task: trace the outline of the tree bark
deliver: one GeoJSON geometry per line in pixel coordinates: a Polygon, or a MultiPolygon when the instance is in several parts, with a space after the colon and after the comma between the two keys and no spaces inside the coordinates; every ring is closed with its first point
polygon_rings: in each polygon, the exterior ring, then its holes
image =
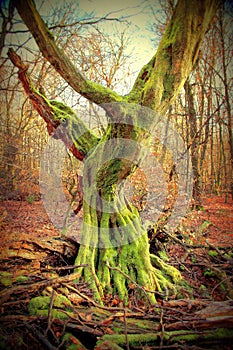
{"type": "Polygon", "coordinates": [[[232,199],[233,199],[233,179],[232,181],[233,175],[233,137],[232,118],[231,105],[230,101],[229,90],[229,86],[227,74],[227,69],[225,53],[225,42],[223,32],[223,22],[222,13],[220,13],[219,20],[220,30],[221,48],[223,75],[223,81],[225,93],[225,100],[228,120],[227,121],[228,134],[228,139],[231,159],[230,160],[230,172],[229,177],[231,180],[230,187],[232,199]]]}
{"type": "Polygon", "coordinates": [[[19,55],[11,48],[8,50],[8,55],[13,64],[18,68],[18,76],[26,93],[29,97],[34,107],[47,124],[47,129],[50,136],[55,133],[55,137],[62,140],[71,153],[78,159],[82,161],[91,148],[97,145],[98,139],[85,125],[77,116],[75,112],[69,107],[57,101],[49,100],[35,88],[27,71],[29,67],[23,63],[19,55]],[[83,136],[82,140],[76,140],[73,143],[71,133],[67,132],[67,128],[62,128],[62,123],[66,123],[70,121],[70,126],[77,132],[85,136],[85,141],[83,136]]]}
{"type": "Polygon", "coordinates": [[[197,59],[203,37],[208,29],[209,25],[219,6],[222,1],[184,1],[178,1],[164,35],[160,43],[157,51],[148,64],[143,67],[127,99],[131,102],[138,103],[151,108],[163,114],[166,112],[169,106],[176,98],[190,74],[197,59]]]}
{"type": "Polygon", "coordinates": [[[200,209],[201,207],[201,199],[200,176],[200,168],[198,150],[199,137],[198,136],[197,118],[195,108],[194,102],[194,98],[189,81],[186,81],[184,87],[185,87],[185,91],[186,99],[189,124],[190,131],[189,132],[191,139],[191,155],[193,174],[193,194],[194,206],[192,206],[196,209],[200,209]]]}

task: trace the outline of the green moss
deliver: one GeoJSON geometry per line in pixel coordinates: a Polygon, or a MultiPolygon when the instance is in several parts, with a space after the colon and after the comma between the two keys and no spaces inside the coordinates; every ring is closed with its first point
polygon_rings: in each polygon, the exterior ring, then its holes
{"type": "MultiPolygon", "coordinates": [[[[48,316],[49,309],[51,301],[51,297],[49,296],[39,296],[30,300],[29,304],[28,305],[29,314],[32,315],[40,315],[45,317],[48,316]]],[[[57,310],[58,309],[62,309],[68,313],[68,314],[72,315],[72,305],[70,301],[65,296],[61,295],[56,295],[53,302],[52,317],[61,319],[65,319],[69,317],[66,314],[61,311],[57,310]]]]}
{"type": "Polygon", "coordinates": [[[101,339],[97,344],[97,349],[99,345],[101,350],[123,350],[123,348],[109,340],[107,340],[101,341],[101,339]]]}
{"type": "Polygon", "coordinates": [[[8,340],[6,336],[3,336],[1,333],[0,336],[0,349],[8,350],[12,350],[12,346],[8,344],[7,345],[8,340]]]}
{"type": "Polygon", "coordinates": [[[76,114],[75,113],[70,107],[59,101],[53,100],[47,100],[47,102],[52,108],[54,114],[54,118],[56,121],[56,119],[60,121],[60,122],[64,122],[66,120],[71,118],[71,117],[75,118],[76,114]]]}
{"type": "Polygon", "coordinates": [[[15,274],[5,271],[0,272],[0,284],[1,284],[7,287],[7,286],[11,286],[13,283],[18,282],[18,283],[27,281],[28,280],[28,276],[26,276],[23,274],[27,271],[23,270],[18,270],[16,275],[16,273],[13,273],[15,274]]]}
{"type": "Polygon", "coordinates": [[[15,332],[14,333],[11,337],[0,334],[0,349],[3,350],[12,350],[13,347],[15,350],[15,346],[17,346],[17,348],[24,349],[26,348],[26,344],[24,342],[23,338],[20,333],[15,332]]]}
{"type": "Polygon", "coordinates": [[[210,268],[206,268],[208,269],[205,269],[203,273],[205,277],[216,277],[216,273],[212,270],[210,268]]]}
{"type": "Polygon", "coordinates": [[[199,341],[199,342],[203,341],[204,342],[209,340],[211,341],[225,339],[232,339],[233,337],[233,329],[223,328],[217,328],[219,329],[209,330],[208,332],[200,334],[201,333],[195,333],[187,331],[182,331],[182,334],[180,334],[180,331],[169,332],[165,333],[164,339],[170,343],[168,344],[173,344],[178,342],[185,343],[193,343],[199,341]]]}
{"type": "Polygon", "coordinates": [[[227,290],[227,289],[223,283],[220,283],[220,288],[225,291],[227,290]]]}
{"type": "Polygon", "coordinates": [[[197,261],[195,256],[191,255],[191,259],[192,263],[196,263],[197,261]]]}
{"type": "Polygon", "coordinates": [[[119,334],[123,333],[122,332],[122,328],[114,327],[112,327],[112,331],[113,329],[114,333],[119,334]]]}
{"type": "Polygon", "coordinates": [[[32,193],[32,195],[28,195],[26,198],[28,204],[33,204],[35,201],[35,197],[32,193]]]}
{"type": "Polygon", "coordinates": [[[158,254],[160,258],[164,261],[169,261],[169,258],[166,253],[165,250],[161,250],[163,251],[159,251],[158,254]]]}
{"type": "Polygon", "coordinates": [[[79,339],[74,336],[73,334],[69,333],[65,333],[65,334],[62,338],[66,350],[86,350],[86,349],[83,345],[79,340],[79,339]]]}
{"type": "Polygon", "coordinates": [[[208,298],[209,297],[209,293],[207,287],[206,286],[202,284],[202,286],[201,284],[199,288],[200,294],[203,298],[204,297],[208,298]]]}
{"type": "Polygon", "coordinates": [[[95,97],[91,99],[97,103],[102,104],[112,102],[123,102],[127,99],[125,97],[118,94],[111,89],[89,80],[86,80],[85,85],[82,90],[82,95],[85,97],[90,98],[90,94],[94,95],[95,97]]]}
{"type": "Polygon", "coordinates": [[[126,97],[128,102],[133,103],[138,103],[140,104],[142,102],[143,92],[146,83],[149,84],[148,81],[152,74],[154,65],[155,63],[155,57],[157,56],[154,56],[141,70],[133,87],[129,95],[126,97]]]}
{"type": "Polygon", "coordinates": [[[154,327],[154,323],[153,321],[145,320],[134,319],[130,319],[128,322],[131,327],[134,323],[137,330],[138,329],[142,330],[142,332],[146,330],[150,330],[154,327]]]}
{"type": "Polygon", "coordinates": [[[198,229],[198,234],[203,234],[203,232],[205,232],[209,227],[210,225],[211,227],[212,223],[206,220],[205,220],[198,229]]]}
{"type": "Polygon", "coordinates": [[[66,126],[69,126],[71,133],[72,139],[77,149],[84,154],[87,154],[92,148],[96,146],[99,140],[86,126],[84,122],[80,119],[78,117],[74,110],[65,104],[59,101],[53,100],[49,100],[45,95],[41,93],[31,84],[31,88],[36,94],[42,98],[45,102],[52,110],[53,116],[53,120],[58,122],[66,126]]]}
{"type": "Polygon", "coordinates": [[[7,287],[8,286],[12,285],[13,284],[13,280],[12,273],[10,273],[6,271],[2,271],[1,273],[0,271],[0,284],[1,284],[7,287]]]}
{"type": "MultiPolygon", "coordinates": [[[[155,333],[149,333],[145,334],[128,334],[127,337],[129,344],[129,346],[134,346],[151,345],[157,342],[159,338],[155,333]]],[[[101,338],[96,344],[100,346],[104,341],[109,341],[116,344],[120,346],[124,346],[126,343],[126,338],[124,334],[120,334],[122,335],[106,335],[101,338]]]]}
{"type": "Polygon", "coordinates": [[[165,263],[164,261],[157,256],[156,256],[152,254],[149,256],[151,257],[151,261],[154,266],[158,267],[160,271],[162,271],[165,276],[169,276],[175,283],[180,282],[182,279],[182,277],[179,271],[174,267],[165,263]]]}
{"type": "Polygon", "coordinates": [[[16,279],[17,282],[26,282],[28,279],[28,277],[23,275],[22,276],[18,276],[16,279]]]}
{"type": "MultiPolygon", "coordinates": [[[[51,312],[51,317],[54,318],[63,320],[68,318],[69,316],[67,315],[73,316],[72,313],[68,312],[67,313],[66,315],[64,312],[53,309],[51,312]]],[[[36,315],[44,317],[48,317],[48,310],[37,310],[35,314],[32,315],[36,315]]]]}
{"type": "Polygon", "coordinates": [[[233,257],[233,254],[231,253],[226,253],[225,252],[224,257],[229,260],[233,257]]]}
{"type": "Polygon", "coordinates": [[[213,250],[209,250],[208,253],[209,256],[213,257],[217,257],[218,255],[218,253],[217,252],[213,250]]]}

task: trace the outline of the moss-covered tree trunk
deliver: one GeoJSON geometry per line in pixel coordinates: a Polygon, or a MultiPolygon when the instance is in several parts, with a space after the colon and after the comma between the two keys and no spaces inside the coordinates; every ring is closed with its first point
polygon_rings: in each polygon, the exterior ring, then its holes
{"type": "MultiPolygon", "coordinates": [[[[121,120],[117,122],[109,109],[105,107],[111,121],[102,139],[98,140],[87,130],[82,137],[77,138],[72,130],[74,117],[73,113],[67,109],[64,116],[64,109],[61,105],[55,110],[55,106],[40,95],[42,105],[47,104],[49,111],[46,121],[54,130],[62,120],[67,119],[71,120],[71,132],[73,143],[71,150],[79,159],[84,159],[84,198],[83,209],[84,215],[80,249],[75,263],[86,263],[90,266],[80,270],[80,277],[90,284],[98,300],[106,293],[117,293],[122,300],[126,300],[131,283],[135,282],[146,291],[159,290],[164,286],[171,286],[169,279],[165,278],[166,274],[176,281],[180,278],[180,274],[175,270],[164,264],[158,259],[154,258],[158,265],[157,270],[153,267],[150,260],[148,239],[137,211],[126,199],[124,193],[124,181],[130,173],[134,171],[144,157],[136,147],[122,147],[122,138],[137,142],[147,143],[149,137],[144,128],[138,127],[137,121],[128,122],[129,113],[120,113],[121,120]],[[106,149],[114,151],[110,158],[105,158],[106,149]],[[113,140],[117,140],[117,144],[112,143],[110,149],[107,144],[113,140]],[[124,155],[127,148],[127,156],[124,155]]],[[[58,48],[52,35],[38,13],[32,0],[15,0],[14,4],[23,20],[34,37],[41,52],[73,89],[91,101],[99,105],[108,103],[123,102],[129,105],[134,104],[148,107],[152,110],[164,114],[183,86],[193,68],[198,54],[202,39],[219,4],[219,0],[178,1],[170,22],[158,48],[157,52],[147,65],[142,68],[130,93],[126,96],[121,96],[109,89],[88,80],[80,73],[62,50],[58,48]]],[[[39,101],[32,98],[32,94],[23,86],[40,114],[44,117],[45,110],[38,107],[39,101]]],[[[82,122],[76,117],[75,122],[77,128],[85,129],[82,122]]],[[[147,292],[147,297],[154,301],[154,293],[147,292]]],[[[155,126],[152,119],[149,128],[151,132],[155,126]]],[[[66,135],[65,140],[70,138],[66,135]]]]}
{"type": "Polygon", "coordinates": [[[143,225],[138,211],[127,198],[125,192],[125,180],[142,162],[145,156],[145,148],[150,139],[149,129],[153,126],[152,114],[148,117],[147,109],[144,109],[144,127],[139,127],[140,123],[138,118],[142,117],[143,112],[141,107],[129,104],[112,104],[104,106],[112,119],[100,144],[92,150],[84,162],[83,185],[84,191],[83,216],[83,226],[80,240],[81,244],[76,261],[77,266],[84,263],[88,264],[89,268],[83,268],[80,272],[80,276],[84,276],[85,281],[89,282],[97,298],[109,294],[118,295],[121,300],[127,301],[130,288],[134,287],[139,297],[145,297],[151,301],[155,301],[154,291],[159,291],[167,287],[172,287],[172,283],[181,279],[180,273],[175,269],[162,263],[158,258],[156,262],[160,263],[159,270],[152,266],[150,259],[148,237],[146,229],[143,225]]]}

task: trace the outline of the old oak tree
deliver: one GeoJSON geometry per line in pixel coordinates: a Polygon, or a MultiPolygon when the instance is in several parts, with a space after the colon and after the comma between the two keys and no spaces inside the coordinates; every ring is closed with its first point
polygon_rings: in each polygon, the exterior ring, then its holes
{"type": "Polygon", "coordinates": [[[28,68],[11,48],[7,53],[18,70],[18,74],[25,91],[35,108],[47,124],[49,134],[55,133],[65,144],[76,158],[84,162],[84,177],[83,224],[81,236],[86,238],[81,242],[75,264],[88,264],[88,267],[79,268],[80,278],[89,283],[96,299],[100,300],[106,294],[116,294],[122,300],[127,301],[129,288],[132,282],[136,283],[140,294],[155,302],[154,291],[172,287],[172,282],[178,282],[181,278],[179,271],[165,264],[158,258],[154,256],[152,266],[147,233],[141,222],[139,212],[124,196],[123,182],[140,164],[143,155],[138,144],[147,145],[156,123],[152,117],[155,113],[163,116],[177,96],[190,74],[197,59],[202,40],[219,5],[219,0],[202,0],[194,1],[178,0],[171,19],[152,59],[141,69],[131,90],[128,95],[122,96],[111,90],[85,78],[62,50],[58,47],[52,34],[38,12],[33,0],[15,0],[13,4],[34,38],[42,54],[73,89],[87,99],[98,105],[103,107],[109,119],[108,125],[102,137],[96,136],[74,112],[71,108],[60,102],[48,100],[44,94],[36,90],[30,79],[28,68]],[[126,157],[122,146],[122,139],[130,140],[126,157]],[[113,155],[104,157],[110,146],[113,155]],[[145,112],[150,109],[153,113],[145,112]],[[60,128],[60,124],[67,127],[60,128]]]}

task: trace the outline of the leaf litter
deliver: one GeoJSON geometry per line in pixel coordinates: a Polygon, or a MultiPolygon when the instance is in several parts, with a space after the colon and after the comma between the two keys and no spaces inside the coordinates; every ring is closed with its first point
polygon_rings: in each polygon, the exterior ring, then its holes
{"type": "MultiPolygon", "coordinates": [[[[197,344],[199,349],[212,348],[214,343],[215,348],[230,349],[233,336],[229,330],[233,328],[232,275],[233,220],[232,201],[225,203],[222,197],[203,198],[203,210],[191,211],[179,226],[175,235],[159,245],[161,256],[165,256],[168,262],[180,270],[185,279],[193,288],[189,291],[184,288],[183,295],[158,294],[157,298],[158,304],[153,306],[134,299],[133,286],[131,297],[127,306],[116,296],[106,296],[103,307],[96,303],[86,283],[75,284],[74,259],[78,248],[76,243],[69,239],[61,238],[61,234],[51,223],[40,200],[30,204],[25,201],[5,201],[1,203],[0,216],[1,258],[0,287],[1,313],[0,349],[67,349],[73,345],[77,349],[146,349],[194,349],[197,344]],[[28,308],[30,300],[41,295],[49,296],[51,312],[46,316],[40,315],[29,315],[28,308]],[[63,295],[72,306],[67,309],[67,303],[61,304],[58,311],[64,314],[64,319],[58,318],[52,296],[63,295]]],[[[151,247],[157,242],[152,240],[151,247]]]]}

